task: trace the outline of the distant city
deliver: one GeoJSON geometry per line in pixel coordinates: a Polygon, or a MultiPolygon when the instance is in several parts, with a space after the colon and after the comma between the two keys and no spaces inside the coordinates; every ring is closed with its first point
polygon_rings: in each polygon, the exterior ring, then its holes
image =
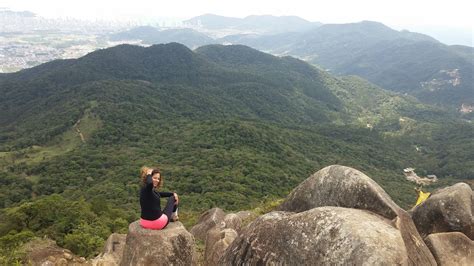
{"type": "Polygon", "coordinates": [[[169,27],[175,27],[180,25],[176,22],[154,21],[93,21],[93,22],[74,19],[51,19],[43,18],[27,11],[19,12],[11,11],[4,8],[0,8],[0,73],[6,73],[15,72],[25,68],[33,67],[43,63],[58,59],[62,59],[77,58],[98,49],[114,46],[118,44],[125,43],[141,45],[141,40],[135,40],[115,42],[108,40],[108,35],[145,24],[154,26],[169,27]]]}

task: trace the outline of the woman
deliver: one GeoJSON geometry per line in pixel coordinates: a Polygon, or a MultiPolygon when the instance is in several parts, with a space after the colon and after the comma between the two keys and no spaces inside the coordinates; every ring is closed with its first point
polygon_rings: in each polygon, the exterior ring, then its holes
{"type": "Polygon", "coordinates": [[[163,185],[163,180],[159,169],[154,169],[146,167],[142,167],[141,172],[142,187],[140,193],[141,216],[140,223],[143,228],[150,229],[160,230],[166,227],[170,221],[178,221],[177,210],[179,200],[177,193],[165,192],[160,192],[156,191],[163,185]],[[163,211],[161,210],[160,203],[160,197],[169,197],[168,201],[163,211]]]}

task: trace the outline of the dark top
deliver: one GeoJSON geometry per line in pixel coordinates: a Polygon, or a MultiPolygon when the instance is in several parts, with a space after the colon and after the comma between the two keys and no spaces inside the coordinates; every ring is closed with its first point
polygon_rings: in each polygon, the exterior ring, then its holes
{"type": "Polygon", "coordinates": [[[160,197],[170,197],[174,194],[170,192],[158,192],[153,189],[153,183],[151,175],[147,175],[146,181],[146,185],[141,188],[140,195],[141,214],[141,218],[147,220],[154,220],[159,218],[162,214],[160,203],[160,197]]]}

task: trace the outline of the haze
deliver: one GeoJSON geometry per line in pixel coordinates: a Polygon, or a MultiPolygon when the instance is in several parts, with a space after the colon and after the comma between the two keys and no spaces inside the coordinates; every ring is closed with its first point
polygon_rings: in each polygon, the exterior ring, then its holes
{"type": "Polygon", "coordinates": [[[189,18],[207,13],[235,17],[244,17],[250,15],[295,15],[311,21],[319,21],[323,23],[346,23],[367,20],[379,21],[397,30],[406,29],[428,34],[448,44],[461,44],[473,46],[473,23],[471,15],[471,2],[466,0],[438,1],[421,0],[417,1],[404,0],[392,1],[363,0],[353,1],[334,0],[330,1],[307,1],[297,0],[289,1],[275,0],[253,1],[249,0],[233,1],[204,0],[200,1],[160,1],[140,0],[121,2],[108,0],[100,1],[93,0],[71,1],[49,0],[37,1],[27,0],[23,1],[13,0],[2,0],[0,6],[20,11],[27,10],[48,18],[69,17],[91,20],[128,20],[164,17],[177,20],[189,18]]]}

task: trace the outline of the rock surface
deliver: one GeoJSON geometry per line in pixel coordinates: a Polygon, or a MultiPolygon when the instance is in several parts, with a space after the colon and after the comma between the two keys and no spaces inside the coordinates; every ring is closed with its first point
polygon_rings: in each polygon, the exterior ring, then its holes
{"type": "Polygon", "coordinates": [[[433,254],[436,260],[439,265],[474,265],[474,241],[470,240],[468,237],[461,233],[457,232],[451,232],[449,233],[441,233],[431,234],[426,238],[426,242],[428,246],[433,254]]]}
{"type": "Polygon", "coordinates": [[[194,234],[195,238],[204,241],[204,249],[202,262],[204,262],[208,265],[216,265],[217,262],[222,255],[225,247],[227,247],[241,231],[243,227],[247,225],[258,216],[255,213],[250,211],[240,211],[236,213],[230,213],[226,214],[219,208],[213,208],[201,214],[198,223],[189,231],[194,234]],[[216,247],[215,246],[216,242],[221,242],[216,247]],[[229,237],[235,233],[235,237],[229,237]]]}
{"type": "Polygon", "coordinates": [[[225,216],[225,214],[223,210],[219,208],[213,208],[203,213],[200,217],[197,224],[191,228],[190,232],[195,238],[201,240],[201,241],[205,241],[207,231],[215,226],[220,224],[223,220],[225,216]]]}
{"type": "Polygon", "coordinates": [[[286,211],[300,212],[314,208],[324,206],[334,206],[366,210],[393,220],[395,226],[399,229],[407,251],[410,263],[421,265],[435,265],[436,263],[434,258],[418,232],[409,214],[398,206],[380,186],[368,176],[357,170],[349,167],[337,165],[333,165],[324,168],[312,175],[293,190],[278,209],[286,211]]]}
{"type": "Polygon", "coordinates": [[[241,229],[248,225],[251,222],[257,218],[258,216],[255,212],[247,211],[240,211],[235,214],[239,217],[241,217],[240,218],[242,222],[242,227],[241,229]]]}
{"type": "MultiPolygon", "coordinates": [[[[239,233],[242,227],[242,217],[234,213],[228,213],[224,218],[222,222],[213,227],[207,231],[205,239],[205,247],[204,260],[206,263],[206,265],[217,265],[218,261],[222,255],[224,250],[229,246],[239,233]],[[219,242],[218,246],[215,244],[219,242]]],[[[246,219],[249,215],[244,214],[246,219]]]]}
{"type": "Polygon", "coordinates": [[[219,233],[219,237],[218,241],[206,243],[205,264],[211,266],[218,265],[218,262],[223,255],[225,251],[228,247],[235,239],[238,235],[236,231],[232,229],[228,228],[226,229],[222,229],[219,233]]]}
{"type": "Polygon", "coordinates": [[[124,247],[126,242],[126,234],[113,233],[109,237],[106,242],[104,249],[104,251],[91,261],[94,266],[110,266],[119,265],[122,259],[124,247]]]}
{"type": "Polygon", "coordinates": [[[225,265],[306,265],[310,263],[316,265],[349,264],[353,265],[408,264],[408,255],[400,232],[391,225],[391,221],[385,218],[363,210],[351,209],[336,207],[320,207],[296,214],[287,212],[273,212],[258,218],[237,237],[227,250],[219,263],[225,265]]]}
{"type": "Polygon", "coordinates": [[[229,228],[235,230],[236,232],[240,232],[242,227],[242,221],[241,217],[234,213],[230,213],[226,215],[223,220],[221,226],[225,228],[229,228]]]}
{"type": "Polygon", "coordinates": [[[25,252],[27,265],[37,266],[52,265],[70,265],[74,266],[85,265],[93,265],[89,262],[86,262],[83,258],[75,255],[70,251],[61,247],[57,246],[56,242],[50,239],[44,238],[46,239],[35,239],[27,243],[22,247],[22,251],[25,252]]]}
{"type": "Polygon", "coordinates": [[[210,257],[211,252],[212,254],[212,249],[215,243],[217,243],[221,238],[221,232],[224,228],[218,225],[208,230],[206,237],[205,244],[204,257],[204,261],[205,261],[209,260],[206,258],[210,257]]]}
{"type": "Polygon", "coordinates": [[[399,210],[401,209],[379,185],[365,174],[355,169],[349,167],[337,165],[333,165],[324,168],[314,174],[304,181],[292,191],[285,201],[281,205],[278,209],[283,211],[300,212],[308,210],[313,208],[325,206],[335,206],[359,209],[364,209],[380,215],[389,219],[395,218],[399,210]]]}
{"type": "Polygon", "coordinates": [[[413,209],[412,217],[418,230],[423,237],[433,233],[448,232],[461,232],[463,233],[472,240],[474,240],[474,221],[472,216],[474,207],[473,202],[473,192],[469,185],[462,183],[458,183],[454,185],[435,192],[425,201],[413,209]]]}
{"type": "Polygon", "coordinates": [[[143,229],[140,225],[138,220],[129,225],[129,231],[127,235],[122,260],[120,265],[126,266],[131,265],[193,265],[196,261],[195,245],[193,236],[188,232],[180,222],[170,223],[164,230],[155,230],[143,229]]]}

